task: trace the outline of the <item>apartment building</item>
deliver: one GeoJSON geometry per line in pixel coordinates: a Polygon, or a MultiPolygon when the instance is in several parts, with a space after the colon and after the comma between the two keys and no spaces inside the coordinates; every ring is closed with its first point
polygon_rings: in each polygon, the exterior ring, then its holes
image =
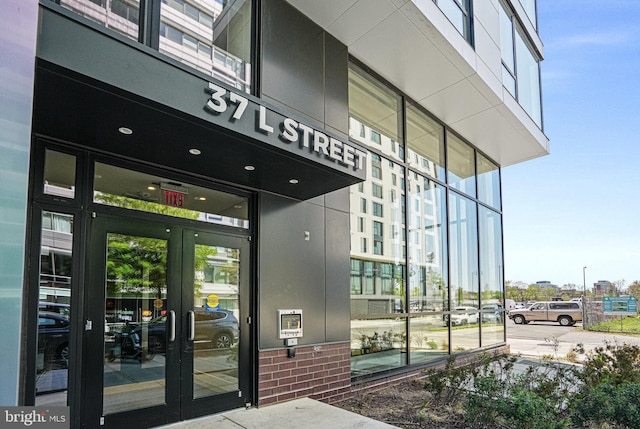
{"type": "Polygon", "coordinates": [[[246,406],[263,406],[305,396],[333,403],[371,380],[382,383],[413,376],[450,356],[505,348],[504,318],[482,318],[504,300],[501,168],[549,154],[548,140],[544,133],[539,69],[543,56],[534,0],[337,0],[6,0],[0,6],[2,25],[0,107],[1,178],[0,308],[5,327],[0,404],[70,406],[73,427],[152,427],[246,406]],[[453,316],[464,326],[450,327],[453,316]]]}

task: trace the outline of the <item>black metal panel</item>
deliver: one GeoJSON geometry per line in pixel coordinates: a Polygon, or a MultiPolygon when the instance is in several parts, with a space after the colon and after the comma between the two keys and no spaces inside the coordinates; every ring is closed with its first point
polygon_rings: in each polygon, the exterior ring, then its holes
{"type": "Polygon", "coordinates": [[[348,213],[350,212],[350,188],[344,188],[339,190],[329,193],[325,195],[325,203],[328,208],[331,208],[348,213]]]}
{"type": "Polygon", "coordinates": [[[349,59],[347,47],[338,40],[328,33],[325,34],[325,125],[348,135],[349,122],[348,95],[348,63],[349,59]]]}
{"type": "MultiPolygon", "coordinates": [[[[284,341],[278,338],[277,309],[303,309],[303,337],[299,341],[300,345],[326,342],[325,326],[327,322],[325,304],[326,273],[325,256],[325,209],[321,206],[305,202],[296,202],[276,196],[262,195],[260,204],[259,271],[259,336],[261,349],[283,347],[284,341]],[[307,241],[305,232],[310,233],[307,241]]],[[[348,257],[343,263],[348,264],[348,257]]]]}
{"type": "Polygon", "coordinates": [[[243,120],[230,119],[235,105],[223,114],[213,114],[203,109],[210,96],[206,90],[211,80],[135,43],[110,36],[89,25],[81,25],[69,17],[47,9],[41,9],[40,32],[35,94],[34,132],[57,139],[225,182],[305,200],[365,179],[365,169],[358,170],[302,147],[299,142],[287,143],[280,138],[282,120],[287,117],[259,99],[242,93],[249,103],[243,120]],[[258,131],[256,117],[259,106],[265,106],[267,119],[275,130],[271,133],[258,131]],[[134,129],[134,135],[124,136],[116,130],[122,126],[134,129]],[[188,148],[200,148],[203,154],[198,157],[189,156],[188,148]],[[246,172],[245,165],[255,165],[255,171],[246,172]],[[299,182],[296,186],[288,183],[293,177],[299,182]]]}
{"type": "Polygon", "coordinates": [[[306,114],[324,124],[324,30],[283,0],[264,0],[262,4],[262,82],[262,91],[264,95],[281,103],[306,114]]]}
{"type": "Polygon", "coordinates": [[[326,227],[326,335],[326,342],[349,340],[350,336],[350,219],[349,213],[330,209],[326,209],[325,215],[326,227]]]}

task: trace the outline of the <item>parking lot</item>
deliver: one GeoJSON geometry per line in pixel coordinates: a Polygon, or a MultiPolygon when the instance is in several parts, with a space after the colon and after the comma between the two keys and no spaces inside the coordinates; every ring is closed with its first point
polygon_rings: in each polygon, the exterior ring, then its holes
{"type": "MultiPolygon", "coordinates": [[[[603,346],[605,342],[635,344],[640,345],[640,337],[630,336],[619,334],[583,331],[581,323],[571,326],[565,327],[553,322],[535,322],[524,325],[518,325],[508,319],[506,323],[507,339],[512,354],[521,354],[525,356],[541,357],[550,356],[561,358],[565,358],[566,354],[580,345],[587,352],[599,346],[603,346]]],[[[583,359],[585,355],[578,354],[578,359],[583,359]]]]}

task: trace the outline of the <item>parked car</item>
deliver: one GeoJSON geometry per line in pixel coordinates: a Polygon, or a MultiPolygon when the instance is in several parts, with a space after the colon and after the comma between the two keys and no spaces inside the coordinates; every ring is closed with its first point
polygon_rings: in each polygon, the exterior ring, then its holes
{"type": "Polygon", "coordinates": [[[501,323],[503,316],[503,307],[499,304],[487,304],[482,306],[482,314],[481,318],[483,323],[501,323]]]}
{"type": "Polygon", "coordinates": [[[69,341],[70,323],[68,317],[58,313],[51,312],[39,311],[38,316],[38,353],[43,355],[45,367],[50,369],[55,368],[64,368],[68,367],[69,359],[69,341]]]}
{"type": "Polygon", "coordinates": [[[583,317],[582,308],[579,302],[572,301],[547,301],[543,302],[536,302],[529,307],[525,309],[512,310],[509,314],[509,318],[513,320],[516,324],[526,324],[533,321],[548,321],[557,322],[564,326],[569,326],[573,325],[578,321],[582,321],[583,317]]]}
{"type": "MultiPolygon", "coordinates": [[[[451,325],[455,326],[479,323],[478,322],[479,320],[478,309],[474,307],[460,306],[452,309],[457,312],[450,315],[451,321],[451,325]]],[[[449,319],[449,315],[444,315],[443,318],[446,325],[449,319]]]]}
{"type": "Polygon", "coordinates": [[[70,318],[70,304],[52,302],[44,301],[39,301],[39,311],[57,313],[70,318]]]}
{"type": "MultiPolygon", "coordinates": [[[[194,344],[200,348],[228,349],[237,342],[239,330],[238,321],[232,312],[228,310],[207,311],[195,311],[195,331],[194,344]]],[[[166,342],[166,315],[151,320],[148,324],[138,325],[131,332],[143,338],[143,329],[147,329],[149,353],[164,353],[166,342]]]]}

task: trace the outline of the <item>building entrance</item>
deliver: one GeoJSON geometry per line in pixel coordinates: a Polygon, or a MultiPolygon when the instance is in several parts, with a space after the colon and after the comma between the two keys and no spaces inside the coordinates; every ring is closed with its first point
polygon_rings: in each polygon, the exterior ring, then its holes
{"type": "Polygon", "coordinates": [[[118,218],[98,214],[91,225],[90,297],[104,297],[89,307],[85,329],[99,331],[104,324],[103,335],[92,334],[91,346],[86,347],[84,360],[87,364],[87,380],[93,380],[88,407],[94,408],[98,423],[111,427],[147,427],[153,419],[160,423],[187,419],[221,410],[244,406],[249,395],[249,373],[248,344],[245,313],[242,305],[247,293],[245,277],[248,272],[244,267],[248,262],[248,240],[244,237],[219,234],[177,225],[118,218]]]}
{"type": "Polygon", "coordinates": [[[252,404],[254,387],[251,318],[252,283],[249,194],[211,185],[204,181],[165,172],[69,148],[42,146],[36,157],[41,160],[42,175],[34,179],[32,260],[41,262],[33,265],[29,302],[30,316],[28,369],[25,405],[71,406],[72,427],[146,428],[252,404]]]}

